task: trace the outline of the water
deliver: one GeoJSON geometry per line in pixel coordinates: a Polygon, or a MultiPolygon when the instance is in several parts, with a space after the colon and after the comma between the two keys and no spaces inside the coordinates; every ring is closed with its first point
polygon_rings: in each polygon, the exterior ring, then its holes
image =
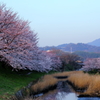
{"type": "Polygon", "coordinates": [[[76,94],[74,93],[70,93],[62,92],[58,92],[58,94],[56,96],[55,100],[100,100],[100,98],[96,97],[84,97],[78,98],[76,94]]]}
{"type": "Polygon", "coordinates": [[[78,98],[75,93],[68,93],[62,92],[58,92],[57,96],[56,94],[56,99],[54,100],[78,100],[78,98]]]}
{"type": "Polygon", "coordinates": [[[83,98],[79,98],[78,100],[100,100],[100,98],[96,97],[87,97],[83,98]]]}

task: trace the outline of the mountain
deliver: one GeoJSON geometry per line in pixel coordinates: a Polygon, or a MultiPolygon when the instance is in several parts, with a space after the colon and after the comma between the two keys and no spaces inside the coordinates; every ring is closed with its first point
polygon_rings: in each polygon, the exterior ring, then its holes
{"type": "Polygon", "coordinates": [[[80,51],[93,52],[100,52],[100,47],[94,46],[87,44],[81,43],[73,44],[75,43],[71,43],[69,44],[62,46],[64,47],[60,46],[57,46],[57,48],[62,50],[65,51],[71,52],[80,51]]]}
{"type": "Polygon", "coordinates": [[[100,38],[98,39],[97,39],[91,42],[87,43],[87,44],[100,47],[100,38]]]}
{"type": "Polygon", "coordinates": [[[75,43],[71,43],[67,44],[64,44],[56,46],[51,47],[53,46],[49,47],[51,46],[41,47],[40,48],[41,50],[45,50],[45,51],[54,49],[58,49],[68,52],[82,51],[89,52],[100,52],[100,47],[94,46],[87,44],[81,43],[73,44],[75,43]]]}
{"type": "Polygon", "coordinates": [[[86,44],[82,43],[80,43],[74,44],[76,43],[63,44],[56,46],[52,46],[40,47],[40,49],[45,51],[54,49],[58,49],[68,52],[74,52],[79,51],[92,52],[99,52],[100,54],[100,38],[98,39],[97,39],[93,41],[86,44]]]}
{"type": "Polygon", "coordinates": [[[69,44],[62,44],[57,46],[58,48],[61,47],[63,48],[64,47],[69,44]]]}

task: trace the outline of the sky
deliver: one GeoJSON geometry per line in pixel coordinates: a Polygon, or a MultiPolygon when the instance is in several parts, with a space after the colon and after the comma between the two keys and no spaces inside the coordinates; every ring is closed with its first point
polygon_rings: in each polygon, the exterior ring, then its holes
{"type": "Polygon", "coordinates": [[[28,20],[30,22],[30,26],[34,33],[37,33],[38,41],[38,46],[42,47],[45,46],[56,46],[61,44],[72,43],[87,43],[95,40],[100,38],[100,0],[0,0],[1,5],[2,3],[6,4],[7,9],[8,8],[11,8],[12,11],[16,13],[17,12],[20,18],[24,20],[28,20]]]}

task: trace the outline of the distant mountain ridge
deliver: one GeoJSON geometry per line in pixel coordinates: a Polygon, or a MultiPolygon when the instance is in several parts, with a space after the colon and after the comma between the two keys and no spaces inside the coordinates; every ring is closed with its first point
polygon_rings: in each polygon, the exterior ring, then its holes
{"type": "Polygon", "coordinates": [[[97,39],[91,42],[87,43],[87,44],[95,46],[98,46],[99,48],[100,44],[100,38],[98,39],[97,39]]]}
{"type": "Polygon", "coordinates": [[[41,50],[46,50],[44,51],[54,49],[60,49],[67,52],[71,52],[80,51],[93,52],[100,52],[100,39],[98,39],[92,42],[86,43],[88,44],[83,43],[79,43],[75,44],[76,43],[71,43],[67,44],[66,42],[66,44],[62,44],[57,46],[52,46],[40,47],[41,50]]]}
{"type": "Polygon", "coordinates": [[[69,43],[71,44],[67,44],[66,46],[60,46],[62,47],[58,46],[57,47],[57,48],[62,50],[65,51],[71,52],[80,51],[93,52],[100,52],[100,47],[94,46],[88,44],[80,43],[75,44],[73,43],[69,43]]]}

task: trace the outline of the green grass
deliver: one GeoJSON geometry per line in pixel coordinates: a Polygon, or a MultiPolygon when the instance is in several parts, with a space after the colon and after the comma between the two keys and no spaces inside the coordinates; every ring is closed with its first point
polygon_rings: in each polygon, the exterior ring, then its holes
{"type": "Polygon", "coordinates": [[[32,81],[37,79],[46,74],[47,73],[35,72],[31,73],[33,74],[27,75],[21,75],[15,72],[13,72],[7,68],[4,68],[0,67],[0,100],[7,100],[7,98],[8,98],[14,94],[16,92],[22,88],[26,86],[32,81]]]}

